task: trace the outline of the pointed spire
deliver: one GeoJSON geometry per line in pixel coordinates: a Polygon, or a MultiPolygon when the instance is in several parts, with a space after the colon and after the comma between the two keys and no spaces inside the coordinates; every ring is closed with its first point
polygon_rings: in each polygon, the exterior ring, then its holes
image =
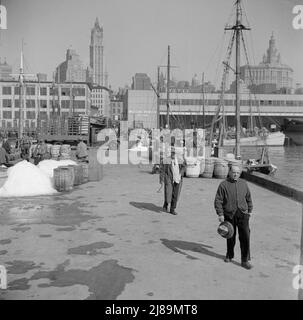
{"type": "Polygon", "coordinates": [[[98,17],[96,17],[95,25],[96,29],[98,26],[100,28],[98,17]]]}

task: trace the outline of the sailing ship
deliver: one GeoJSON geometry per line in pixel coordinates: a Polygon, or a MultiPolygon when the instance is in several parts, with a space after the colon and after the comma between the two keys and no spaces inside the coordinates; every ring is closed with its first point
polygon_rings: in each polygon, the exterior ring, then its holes
{"type": "MultiPolygon", "coordinates": [[[[233,32],[228,48],[226,61],[223,62],[224,66],[224,70],[221,85],[221,93],[218,107],[211,125],[210,140],[211,144],[214,140],[215,134],[214,134],[216,125],[219,125],[218,148],[230,145],[235,147],[234,151],[236,160],[241,160],[240,146],[248,145],[249,146],[263,146],[261,157],[257,160],[253,159],[249,159],[246,161],[244,166],[250,171],[259,171],[266,174],[273,174],[277,169],[277,167],[271,164],[269,159],[268,146],[273,145],[283,145],[285,137],[284,133],[277,132],[273,133],[268,133],[267,136],[263,130],[263,135],[258,135],[251,137],[241,138],[241,133],[243,130],[241,126],[240,117],[241,113],[240,108],[240,45],[243,44],[248,67],[249,66],[248,55],[244,39],[243,32],[251,29],[243,25],[242,20],[242,11],[241,0],[237,0],[235,4],[236,12],[236,23],[232,26],[226,26],[225,29],[233,32]],[[226,136],[227,130],[226,118],[224,114],[224,96],[228,74],[231,69],[234,72],[236,80],[235,118],[236,122],[235,134],[235,138],[228,140],[226,136]],[[234,42],[236,47],[235,62],[235,71],[230,65],[234,42]]],[[[259,120],[262,128],[262,121],[259,115],[259,120]]],[[[253,84],[252,77],[250,70],[250,79],[253,84]]]]}
{"type": "MultiPolygon", "coordinates": [[[[282,132],[279,131],[275,132],[261,132],[262,136],[260,135],[256,135],[248,137],[241,137],[240,140],[240,145],[243,146],[248,147],[253,146],[251,147],[258,146],[283,146],[285,142],[285,134],[282,132]]],[[[230,139],[224,138],[223,143],[224,146],[235,146],[235,139],[230,139]]],[[[302,144],[303,142],[303,135],[302,137],[302,144]]]]}

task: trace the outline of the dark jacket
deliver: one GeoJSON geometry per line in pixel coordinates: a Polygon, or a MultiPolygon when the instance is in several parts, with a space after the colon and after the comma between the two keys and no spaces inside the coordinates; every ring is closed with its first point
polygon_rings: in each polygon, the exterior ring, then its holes
{"type": "Polygon", "coordinates": [[[236,181],[234,181],[229,178],[228,177],[225,181],[221,182],[218,188],[215,199],[214,204],[216,211],[219,216],[224,214],[232,219],[238,208],[242,213],[252,213],[253,207],[250,191],[246,182],[240,178],[236,181]]]}

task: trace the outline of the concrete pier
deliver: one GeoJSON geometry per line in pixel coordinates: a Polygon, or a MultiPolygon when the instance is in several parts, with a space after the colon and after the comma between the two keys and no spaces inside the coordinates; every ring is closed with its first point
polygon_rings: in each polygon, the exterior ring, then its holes
{"type": "Polygon", "coordinates": [[[250,222],[251,230],[251,254],[253,269],[248,271],[240,266],[240,251],[237,239],[234,263],[223,263],[227,243],[216,232],[218,222],[213,205],[215,193],[221,179],[185,178],[176,216],[162,212],[163,190],[159,193],[159,176],[150,174],[151,166],[108,165],[103,167],[103,180],[96,182],[90,182],[80,186],[71,192],[48,197],[37,197],[21,199],[1,199],[0,218],[0,265],[6,266],[8,277],[8,290],[0,290],[0,299],[208,299],[299,299],[298,291],[293,288],[293,267],[301,262],[302,204],[248,182],[252,194],[254,209],[250,222]]]}

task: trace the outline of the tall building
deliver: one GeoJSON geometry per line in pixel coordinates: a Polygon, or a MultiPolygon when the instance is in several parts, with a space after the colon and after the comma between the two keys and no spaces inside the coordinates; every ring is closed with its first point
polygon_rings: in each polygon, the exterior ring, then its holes
{"type": "Polygon", "coordinates": [[[276,46],[276,42],[273,33],[269,41],[269,46],[266,53],[263,57],[263,61],[257,66],[253,66],[245,65],[240,68],[241,77],[249,88],[253,88],[255,93],[262,93],[267,94],[280,92],[285,91],[289,91],[293,86],[293,69],[286,65],[281,62],[281,57],[277,50],[276,46]]]}
{"type": "Polygon", "coordinates": [[[111,114],[110,113],[110,92],[108,88],[94,84],[90,85],[91,93],[91,105],[96,111],[96,115],[101,116],[101,115],[110,118],[111,114]]]}
{"type": "MultiPolygon", "coordinates": [[[[67,83],[54,84],[50,81],[45,82],[31,81],[27,81],[25,88],[24,103],[22,112],[23,123],[25,131],[29,131],[33,132],[37,130],[38,119],[45,121],[51,118],[55,114],[67,117],[72,115],[86,116],[90,114],[91,106],[91,90],[87,83],[67,83]]],[[[0,130],[14,131],[18,131],[19,126],[20,100],[20,84],[17,80],[5,81],[0,80],[0,130]]]]}
{"type": "Polygon", "coordinates": [[[143,73],[136,73],[134,77],[133,78],[132,89],[135,90],[151,90],[151,81],[147,74],[143,73]]]}
{"type": "Polygon", "coordinates": [[[12,79],[12,75],[11,77],[12,71],[12,66],[8,65],[6,61],[5,60],[3,64],[0,59],[0,80],[8,80],[12,79]]]}
{"type": "Polygon", "coordinates": [[[107,87],[107,76],[105,70],[104,48],[103,43],[103,27],[100,27],[99,23],[98,18],[96,18],[95,25],[91,31],[90,54],[90,64],[88,81],[94,84],[107,87]]]}
{"type": "Polygon", "coordinates": [[[66,60],[62,63],[56,68],[55,80],[57,83],[70,82],[85,82],[86,80],[86,71],[81,60],[80,61],[80,56],[77,54],[75,50],[69,49],[68,48],[66,55],[66,60]]]}

